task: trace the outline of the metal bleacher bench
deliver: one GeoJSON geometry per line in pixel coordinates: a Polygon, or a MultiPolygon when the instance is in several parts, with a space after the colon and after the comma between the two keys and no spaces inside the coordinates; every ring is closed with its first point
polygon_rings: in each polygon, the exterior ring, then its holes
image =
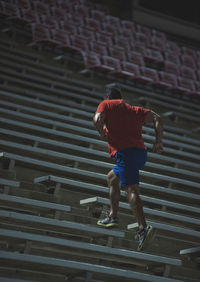
{"type": "MultiPolygon", "coordinates": [[[[180,226],[182,223],[185,227],[186,224],[193,224],[197,230],[198,227],[199,229],[200,224],[200,220],[195,218],[179,215],[175,213],[170,212],[164,212],[159,210],[147,208],[144,207],[144,211],[147,216],[148,214],[148,217],[152,216],[156,216],[160,218],[164,221],[166,219],[174,221],[172,222],[177,222],[180,226]]],[[[155,222],[148,220],[154,228],[165,230],[169,232],[173,235],[173,234],[178,232],[180,234],[179,235],[195,237],[195,239],[200,241],[200,232],[195,230],[179,226],[174,226],[174,223],[170,224],[164,224],[157,222],[155,222]],[[166,227],[165,229],[163,228],[166,227]]],[[[110,204],[110,201],[107,199],[99,197],[91,197],[93,198],[89,198],[81,200],[80,203],[82,205],[92,206],[94,207],[99,205],[101,206],[110,204]]],[[[128,203],[120,202],[119,205],[120,210],[130,210],[130,207],[128,203]]],[[[133,224],[129,224],[127,229],[135,228],[139,227],[137,223],[133,224]]]]}
{"type": "MultiPolygon", "coordinates": [[[[4,152],[0,153],[0,159],[6,159],[15,161],[21,163],[22,165],[25,164],[31,167],[43,169],[41,170],[48,170],[48,174],[53,168],[54,173],[57,172],[64,174],[69,173],[73,175],[79,175],[79,178],[83,177],[88,179],[99,180],[105,182],[106,176],[103,174],[83,170],[56,164],[54,163],[39,160],[28,157],[25,157],[18,155],[10,153],[9,153],[4,152]]],[[[198,183],[193,182],[166,176],[162,176],[158,174],[153,173],[143,172],[143,174],[152,178],[152,177],[156,179],[161,179],[165,178],[166,181],[175,181],[175,183],[182,183],[186,185],[190,185],[199,188],[199,187],[198,183]]],[[[189,194],[186,195],[189,196],[189,194]]],[[[198,193],[197,195],[198,198],[198,193]]]]}
{"type": "MultiPolygon", "coordinates": [[[[0,251],[0,260],[4,259],[8,261],[10,265],[12,261],[15,262],[20,262],[22,265],[24,261],[30,268],[33,264],[36,265],[38,270],[40,265],[43,269],[46,267],[48,273],[60,271],[58,272],[64,274],[70,269],[87,273],[87,272],[96,273],[100,275],[104,275],[103,281],[113,281],[109,280],[109,276],[113,276],[117,279],[123,279],[123,281],[132,281],[136,279],[139,281],[166,282],[181,282],[181,280],[171,279],[173,278],[161,277],[157,276],[123,269],[100,265],[82,262],[74,261],[63,259],[57,258],[53,258],[41,256],[28,254],[23,254],[11,252],[4,251],[0,251]]],[[[87,279],[88,282],[92,281],[91,279],[87,279]]]]}
{"type": "MultiPolygon", "coordinates": [[[[6,92],[1,91],[0,94],[6,97],[12,97],[13,99],[17,99],[22,100],[25,102],[32,103],[43,106],[52,107],[56,109],[60,109],[60,110],[69,112],[69,113],[81,115],[86,118],[91,119],[92,119],[93,113],[88,112],[84,111],[86,106],[78,104],[75,104],[72,102],[67,103],[69,107],[58,105],[51,103],[37,100],[32,98],[28,98],[24,96],[11,94],[6,92]],[[72,109],[75,105],[78,109],[72,109]],[[79,106],[82,110],[78,110],[79,106]]],[[[176,146],[189,150],[196,151],[200,150],[198,146],[191,145],[176,141],[172,141],[167,139],[164,139],[164,144],[171,146],[176,146]]],[[[93,130],[77,126],[73,126],[73,128],[77,131],[83,131],[87,133],[87,132],[91,135],[97,136],[97,132],[93,129],[93,130]]],[[[143,134],[144,140],[146,139],[150,141],[154,141],[154,137],[146,134],[143,134]]],[[[178,155],[178,153],[182,155],[188,152],[183,151],[179,152],[178,151],[178,150],[174,150],[178,155]]],[[[65,127],[72,127],[72,125],[66,124],[65,127]]],[[[53,98],[56,103],[58,99],[53,98]]],[[[174,149],[168,148],[165,149],[169,150],[173,150],[174,149]]],[[[36,119],[38,118],[33,116],[32,119],[36,119]]],[[[147,130],[152,132],[152,129],[147,130]]],[[[184,141],[189,141],[189,138],[184,141]]],[[[195,142],[196,145],[199,142],[195,142]]],[[[78,122],[77,120],[76,118],[76,122],[78,122]]],[[[42,95],[45,96],[46,98],[46,95],[42,95]]]]}
{"type": "Polygon", "coordinates": [[[34,227],[37,229],[50,231],[51,230],[56,230],[60,232],[65,234],[66,237],[67,235],[68,234],[73,234],[79,236],[84,236],[89,238],[94,237],[107,237],[111,236],[112,237],[123,238],[125,237],[125,233],[121,231],[113,230],[102,229],[98,227],[71,221],[61,220],[53,218],[44,217],[21,213],[8,211],[6,210],[0,210],[0,216],[2,223],[8,224],[8,222],[10,222],[14,223],[15,221],[19,221],[23,223],[23,226],[27,226],[25,227],[31,226],[32,231],[34,227]]]}
{"type": "MultiPolygon", "coordinates": [[[[183,106],[185,106],[186,109],[190,108],[195,110],[193,111],[195,111],[199,112],[200,108],[200,107],[197,103],[193,102],[193,103],[189,101],[185,101],[184,99],[178,99],[174,97],[172,97],[166,94],[167,95],[161,95],[154,92],[144,90],[144,89],[135,88],[132,86],[131,86],[117,82],[118,83],[112,83],[105,85],[108,87],[114,86],[123,89],[127,90],[131,92],[137,93],[141,95],[145,95],[148,97],[155,98],[162,101],[162,100],[172,104],[174,105],[175,103],[178,107],[183,106]]],[[[182,110],[182,107],[181,108],[182,110]]],[[[176,109],[177,111],[177,108],[176,109]]]]}
{"type": "MultiPolygon", "coordinates": [[[[23,197],[13,196],[5,194],[0,194],[0,206],[6,207],[5,206],[9,205],[9,208],[13,209],[28,210],[32,210],[38,213],[40,213],[40,211],[56,211],[55,216],[57,219],[59,216],[59,212],[67,212],[71,211],[71,207],[67,205],[58,204],[56,203],[43,201],[31,199],[23,197]]],[[[0,182],[1,184],[1,180],[0,182]]]]}
{"type": "Polygon", "coordinates": [[[187,258],[188,261],[195,261],[196,263],[200,263],[200,245],[199,247],[195,247],[187,249],[184,249],[180,250],[180,255],[187,258]]]}
{"type": "MultiPolygon", "coordinates": [[[[71,160],[77,163],[83,163],[88,164],[89,163],[94,166],[99,167],[111,169],[113,168],[113,164],[112,164],[108,162],[104,162],[87,158],[76,156],[75,156],[71,154],[62,153],[51,150],[36,147],[33,147],[29,145],[24,145],[22,144],[9,141],[1,141],[0,139],[0,143],[2,150],[3,148],[6,150],[9,148],[16,149],[16,151],[14,152],[22,151],[26,154],[29,153],[33,153],[38,156],[46,155],[47,158],[53,156],[59,161],[71,160]]],[[[185,176],[199,178],[200,176],[198,172],[194,172],[189,170],[181,169],[165,165],[158,164],[150,162],[146,162],[146,167],[151,167],[155,168],[159,171],[161,170],[165,172],[170,172],[180,174],[185,176]]],[[[186,182],[184,183],[187,183],[187,179],[186,182]]]]}
{"type": "MultiPolygon", "coordinates": [[[[45,112],[41,110],[34,108],[22,105],[11,103],[13,102],[5,101],[1,101],[1,105],[5,108],[1,108],[5,110],[7,109],[4,107],[12,108],[21,110],[25,110],[29,112],[29,113],[38,114],[48,117],[55,118],[57,118],[63,121],[67,122],[71,121],[71,122],[79,124],[83,124],[89,128],[94,129],[94,126],[92,122],[86,120],[78,119],[74,117],[63,115],[52,112],[45,112]]],[[[187,137],[178,135],[173,133],[167,132],[163,132],[164,137],[173,139],[177,141],[185,142],[191,144],[195,144],[199,146],[200,144],[199,140],[192,138],[187,137]]],[[[155,132],[153,128],[144,126],[143,129],[146,132],[151,133],[155,132]]],[[[6,95],[4,91],[0,91],[1,96],[2,95],[6,95]]],[[[46,97],[44,94],[42,97],[46,97]]]]}
{"type": "MultiPolygon", "coordinates": [[[[104,195],[108,196],[109,191],[108,188],[99,185],[95,185],[88,183],[83,182],[65,178],[60,177],[51,175],[47,175],[47,176],[38,177],[34,179],[34,183],[43,183],[50,186],[52,185],[61,184],[63,188],[76,187],[79,191],[86,192],[90,192],[91,195],[106,196],[104,195]]],[[[169,201],[141,195],[141,197],[144,202],[154,204],[160,206],[164,206],[168,208],[169,209],[171,208],[185,211],[189,211],[199,215],[200,211],[200,208],[199,208],[189,205],[180,204],[176,202],[169,201]]],[[[174,190],[160,187],[157,187],[158,190],[164,192],[169,193],[171,192],[167,190],[172,190],[172,193],[175,192],[174,190]]],[[[125,191],[121,191],[121,196],[126,197],[125,191]]],[[[146,184],[148,186],[152,186],[152,189],[157,186],[146,184]]],[[[200,196],[198,194],[199,198],[196,198],[197,202],[198,201],[200,200],[200,196]]],[[[144,183],[141,183],[140,186],[143,187],[144,183]]],[[[192,195],[195,197],[195,194],[190,194],[192,195]]],[[[179,193],[179,191],[176,192],[179,193]]]]}

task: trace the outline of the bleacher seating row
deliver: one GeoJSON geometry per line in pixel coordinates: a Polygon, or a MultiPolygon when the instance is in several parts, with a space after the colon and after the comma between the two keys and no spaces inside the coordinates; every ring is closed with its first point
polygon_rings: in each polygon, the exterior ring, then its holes
{"type": "MultiPolygon", "coordinates": [[[[149,158],[145,167],[141,172],[141,189],[147,221],[155,227],[152,239],[144,251],[140,253],[136,252],[137,242],[133,239],[137,226],[126,201],[125,191],[121,191],[119,215],[120,221],[119,229],[107,230],[96,226],[97,217],[104,216],[109,203],[109,193],[106,182],[106,174],[113,166],[113,162],[108,156],[105,142],[101,141],[93,127],[92,118],[97,105],[102,100],[104,88],[84,77],[77,79],[75,74],[56,63],[54,67],[42,54],[26,48],[22,54],[23,58],[19,57],[21,46],[12,42],[12,49],[6,40],[2,40],[0,47],[1,58],[0,109],[0,152],[0,216],[1,220],[0,239],[1,248],[0,255],[1,270],[0,274],[2,281],[62,281],[71,280],[75,282],[85,281],[90,282],[117,281],[198,281],[199,273],[196,263],[189,263],[181,257],[191,248],[198,251],[199,242],[199,199],[199,140],[197,135],[192,132],[199,122],[199,104],[164,96],[159,99],[157,94],[148,93],[149,101],[153,104],[157,98],[160,111],[171,110],[176,106],[177,112],[184,115],[172,124],[165,124],[164,141],[164,152],[161,156],[151,152],[153,138],[153,128],[145,125],[143,136],[149,152],[149,158]],[[182,120],[191,127],[177,128],[182,120]],[[186,115],[191,116],[190,123],[186,115]]],[[[10,0],[10,4],[30,3],[33,11],[40,1],[10,0]]],[[[132,86],[121,85],[133,95],[134,93],[132,86]]],[[[63,5],[67,1],[56,0],[56,6],[63,5]]],[[[55,1],[43,1],[41,7],[45,3],[55,3],[55,1]]],[[[86,0],[78,2],[86,5],[86,0]]]]}
{"type": "Polygon", "coordinates": [[[111,74],[115,76],[128,78],[128,80],[143,86],[145,85],[169,92],[188,95],[190,97],[199,97],[200,78],[200,74],[198,69],[200,64],[200,51],[184,46],[180,46],[175,42],[169,40],[164,32],[149,28],[130,21],[121,20],[108,14],[108,11],[97,10],[91,3],[79,1],[55,1],[43,3],[40,1],[28,1],[10,1],[10,4],[2,0],[1,9],[1,15],[11,20],[31,25],[33,38],[33,43],[44,43],[54,47],[63,51],[79,53],[82,55],[86,69],[99,71],[111,74]]]}

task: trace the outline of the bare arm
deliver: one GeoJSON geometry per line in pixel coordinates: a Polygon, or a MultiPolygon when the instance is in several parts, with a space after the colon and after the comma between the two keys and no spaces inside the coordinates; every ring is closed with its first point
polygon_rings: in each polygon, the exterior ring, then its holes
{"type": "Polygon", "coordinates": [[[163,135],[163,126],[161,117],[159,115],[152,111],[151,111],[147,113],[144,121],[145,125],[147,123],[153,123],[154,125],[155,132],[156,136],[156,140],[153,147],[153,152],[160,153],[164,152],[163,151],[163,145],[162,141],[163,135]]]}
{"type": "Polygon", "coordinates": [[[99,112],[100,113],[96,113],[93,118],[93,122],[96,128],[100,135],[100,138],[105,141],[107,141],[107,135],[105,129],[105,115],[103,113],[99,112]]]}

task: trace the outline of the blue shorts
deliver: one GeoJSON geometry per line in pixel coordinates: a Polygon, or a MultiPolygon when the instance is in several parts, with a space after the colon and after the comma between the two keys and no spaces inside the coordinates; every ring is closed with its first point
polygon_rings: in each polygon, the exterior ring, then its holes
{"type": "Polygon", "coordinates": [[[144,165],[147,160],[147,151],[146,149],[136,148],[129,148],[124,150],[118,151],[115,155],[116,161],[116,165],[113,170],[116,176],[119,177],[122,185],[122,187],[126,187],[130,185],[137,184],[139,184],[139,171],[144,165]]]}

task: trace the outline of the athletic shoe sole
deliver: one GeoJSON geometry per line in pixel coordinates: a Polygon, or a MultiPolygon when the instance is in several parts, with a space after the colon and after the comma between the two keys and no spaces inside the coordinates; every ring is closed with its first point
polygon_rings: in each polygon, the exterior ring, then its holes
{"type": "Polygon", "coordinates": [[[142,250],[144,246],[151,237],[152,235],[153,228],[151,225],[147,233],[144,241],[140,247],[139,246],[137,250],[140,251],[142,250]]]}
{"type": "Polygon", "coordinates": [[[118,223],[111,223],[105,224],[98,222],[97,221],[97,225],[108,228],[113,227],[115,227],[119,225],[118,223]]]}

